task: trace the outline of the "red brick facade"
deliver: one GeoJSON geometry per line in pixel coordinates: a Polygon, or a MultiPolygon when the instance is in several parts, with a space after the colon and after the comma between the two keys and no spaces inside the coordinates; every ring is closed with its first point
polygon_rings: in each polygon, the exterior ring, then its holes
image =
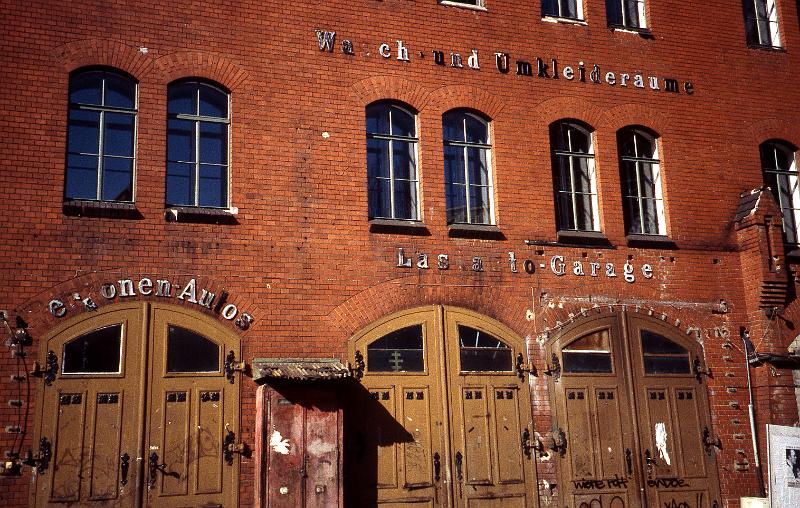
{"type": "MultiPolygon", "coordinates": [[[[746,46],[740,1],[697,2],[646,1],[651,37],[607,29],[603,2],[584,2],[585,24],[543,22],[538,2],[487,0],[485,11],[439,5],[435,0],[334,3],[241,0],[237,2],[30,2],[4,6],[0,90],[0,158],[3,162],[0,207],[5,220],[0,243],[0,308],[23,320],[32,339],[25,367],[44,357],[37,340],[60,321],[88,311],[72,294],[91,297],[100,307],[121,301],[100,296],[102,283],[141,278],[197,279],[197,286],[230,293],[229,301],[254,318],[245,332],[208,310],[241,338],[242,358],[334,357],[348,363],[348,339],[365,326],[393,312],[431,304],[465,307],[503,323],[528,342],[529,362],[540,372],[531,382],[534,430],[543,437],[551,430],[551,414],[542,341],[564,325],[592,313],[628,311],[655,316],[701,344],[713,377],[707,380],[714,434],[723,441],[716,455],[722,506],[737,507],[741,496],[758,496],[747,414],[746,374],[739,329],[747,329],[758,351],[785,354],[800,322],[795,266],[785,257],[778,206],[766,191],[753,215],[733,223],[741,193],[763,186],[758,145],[772,138],[800,145],[800,127],[793,116],[800,101],[795,75],[800,32],[795,2],[777,1],[784,51],[753,49],[746,46]],[[102,66],[127,72],[138,82],[134,217],[66,213],[63,207],[69,73],[86,66],[102,66]],[[231,102],[230,205],[239,209],[233,224],[165,220],[166,90],[170,82],[187,76],[211,80],[228,90],[231,102]],[[369,228],[364,110],[368,104],[388,99],[404,102],[418,114],[421,219],[426,233],[369,228]],[[446,223],[441,114],[455,107],[478,111],[491,121],[495,221],[499,235],[450,235],[446,223]],[[593,127],[600,225],[612,248],[557,244],[549,124],[560,119],[576,119],[593,127]],[[630,245],[625,235],[616,132],[635,124],[658,134],[667,234],[672,244],[630,245]],[[588,73],[595,62],[605,71],[678,79],[678,93],[590,82],[588,73]],[[576,69],[585,61],[588,82],[536,77],[536,57],[576,69]],[[615,263],[617,278],[574,275],[571,270],[574,261],[615,263]],[[769,318],[764,311],[764,287],[777,287],[786,311],[769,318]],[[337,32],[333,52],[319,50],[316,29],[337,32]],[[47,306],[54,297],[67,303],[66,317],[52,317],[47,306]],[[495,52],[510,54],[511,70],[504,74],[495,67],[495,52]],[[549,261],[558,254],[567,262],[567,275],[554,275],[549,261]],[[516,59],[531,62],[534,76],[515,75],[516,59]],[[621,268],[629,260],[635,268],[636,282],[624,282],[621,268]],[[397,267],[399,248],[414,261],[411,268],[397,267]],[[480,70],[467,68],[471,49],[478,49],[480,70]],[[397,40],[407,48],[410,62],[397,61],[397,40]],[[463,55],[464,68],[450,67],[450,51],[463,55]],[[430,269],[414,267],[419,253],[430,255],[430,269]],[[436,269],[436,255],[449,255],[449,270],[436,269]],[[435,64],[433,51],[444,51],[446,66],[435,64]],[[352,41],[354,55],[342,52],[343,39],[352,41]],[[510,270],[509,251],[519,260],[516,274],[510,270]],[[473,257],[481,257],[484,271],[472,270],[473,257]],[[642,264],[652,265],[653,278],[643,277],[642,264]],[[390,58],[380,56],[380,44],[389,44],[390,58]],[[531,259],[533,274],[522,268],[531,259]]],[[[762,453],[765,457],[765,424],[799,424],[791,371],[763,365],[752,369],[762,453]]],[[[6,347],[0,358],[0,429],[18,424],[18,409],[7,404],[25,384],[9,380],[22,369],[6,347]]],[[[28,504],[31,469],[25,466],[21,476],[0,476],[0,498],[8,507],[28,504]]],[[[243,381],[240,398],[241,439],[255,444],[256,384],[243,381]]],[[[240,506],[251,505],[255,458],[241,459],[240,506]]],[[[34,447],[35,398],[24,399],[27,420],[22,451],[34,447]]],[[[538,462],[538,480],[556,484],[557,461],[538,462]]],[[[0,452],[10,451],[21,435],[0,431],[0,452]]],[[[540,506],[554,506],[551,492],[541,487],[540,506]]]]}

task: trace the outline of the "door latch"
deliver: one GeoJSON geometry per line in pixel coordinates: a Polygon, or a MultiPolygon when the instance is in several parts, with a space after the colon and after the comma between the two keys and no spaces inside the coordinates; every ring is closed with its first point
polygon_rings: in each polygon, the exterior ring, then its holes
{"type": "Polygon", "coordinates": [[[441,476],[441,469],[440,454],[436,451],[433,456],[434,478],[434,482],[439,483],[441,476]]]}
{"type": "Polygon", "coordinates": [[[653,458],[649,449],[646,449],[644,453],[645,464],[646,466],[648,478],[652,478],[653,474],[653,470],[655,466],[655,462],[653,458]]]}
{"type": "Polygon", "coordinates": [[[632,461],[632,452],[630,448],[626,448],[625,450],[625,454],[626,468],[628,476],[632,476],[633,472],[632,461]]]}
{"type": "Polygon", "coordinates": [[[121,480],[120,481],[121,485],[127,485],[128,481],[127,477],[129,468],[130,460],[130,455],[126,452],[121,455],[120,458],[121,480]]]}
{"type": "Polygon", "coordinates": [[[147,487],[149,491],[155,487],[156,479],[156,473],[160,472],[163,474],[167,465],[164,463],[159,463],[159,458],[157,453],[154,451],[148,456],[148,473],[149,471],[147,487]]]}
{"type": "Polygon", "coordinates": [[[355,366],[350,366],[348,363],[349,370],[352,377],[359,381],[363,378],[365,367],[365,363],[363,354],[358,349],[354,355],[355,366]]]}
{"type": "Polygon", "coordinates": [[[234,352],[231,350],[227,355],[224,364],[224,369],[226,377],[231,385],[234,383],[234,372],[245,372],[247,368],[246,362],[236,360],[234,352]]]}
{"type": "Polygon", "coordinates": [[[224,438],[222,451],[224,460],[229,466],[233,466],[233,454],[236,453],[246,456],[249,454],[249,447],[244,443],[235,443],[236,438],[234,431],[228,430],[224,438]]]}

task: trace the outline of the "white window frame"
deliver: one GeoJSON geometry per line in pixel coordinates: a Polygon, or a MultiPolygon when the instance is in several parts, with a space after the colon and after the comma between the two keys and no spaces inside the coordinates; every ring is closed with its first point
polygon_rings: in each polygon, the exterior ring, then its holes
{"type": "MultiPolygon", "coordinates": [[[[366,133],[367,139],[375,139],[387,142],[389,168],[390,196],[390,217],[378,215],[369,218],[380,220],[420,221],[420,203],[419,164],[419,123],[418,115],[406,107],[391,101],[383,101],[370,106],[380,106],[388,108],[389,120],[388,119],[389,134],[366,133]],[[396,199],[395,186],[396,182],[393,152],[393,146],[394,142],[406,143],[413,146],[412,155],[413,153],[414,170],[413,179],[415,192],[413,205],[414,216],[410,218],[397,218],[395,205],[396,199]],[[415,136],[409,137],[392,134],[392,108],[395,108],[412,117],[414,121],[415,136]]],[[[380,179],[388,179],[384,177],[374,177],[380,179]]],[[[367,167],[368,178],[371,178],[367,167]]]]}
{"type": "Polygon", "coordinates": [[[485,4],[485,0],[439,0],[440,5],[463,8],[468,9],[474,10],[487,11],[485,4]]]}
{"type": "MultiPolygon", "coordinates": [[[[762,144],[760,151],[763,158],[764,147],[769,147],[776,168],[766,168],[762,158],[762,171],[766,180],[766,175],[769,174],[786,177],[789,183],[789,189],[771,189],[777,201],[783,215],[782,226],[787,243],[796,247],[800,244],[800,175],[798,171],[796,153],[790,144],[780,140],[771,140],[762,144]],[[782,150],[790,161],[788,169],[779,168],[774,156],[777,150],[782,150]],[[786,203],[783,198],[786,194],[790,196],[790,202],[786,203]],[[794,227],[787,226],[787,221],[793,221],[794,227]]],[[[781,187],[781,180],[776,177],[777,184],[781,187]]]]}
{"type": "MultiPolygon", "coordinates": [[[[462,115],[462,129],[466,137],[466,117],[472,117],[485,125],[487,136],[487,143],[483,144],[471,142],[464,140],[453,140],[443,139],[443,146],[453,146],[462,148],[462,156],[464,171],[464,185],[466,213],[466,222],[451,222],[447,218],[449,225],[458,224],[491,225],[495,225],[494,196],[492,153],[492,145],[493,139],[492,134],[491,123],[480,116],[468,111],[461,111],[455,110],[462,115]],[[470,198],[470,187],[475,186],[469,179],[468,150],[471,148],[476,148],[484,151],[487,168],[487,192],[489,216],[488,222],[475,222],[472,216],[470,198]]],[[[454,184],[445,182],[445,185],[456,185],[454,184]]]]}
{"type": "MultiPolygon", "coordinates": [[[[557,195],[569,195],[569,202],[571,203],[572,221],[576,226],[571,229],[564,229],[559,224],[559,231],[577,231],[600,232],[599,205],[596,176],[594,146],[594,134],[590,129],[573,121],[561,121],[554,127],[558,129],[558,136],[562,136],[563,128],[567,127],[567,137],[564,141],[567,146],[566,150],[557,149],[557,143],[553,143],[553,152],[557,161],[557,169],[560,173],[566,169],[569,173],[570,190],[557,189],[557,195]],[[590,185],[590,192],[592,208],[591,213],[592,220],[591,229],[585,229],[578,227],[578,213],[577,209],[578,195],[585,195],[585,193],[576,191],[573,176],[577,159],[585,159],[587,163],[588,178],[590,185]],[[572,129],[581,131],[589,140],[588,153],[575,152],[572,147],[572,129]],[[561,162],[565,158],[567,162],[566,166],[561,162]]],[[[564,219],[558,217],[559,223],[564,219]]]]}
{"type": "MultiPolygon", "coordinates": [[[[637,203],[637,210],[639,215],[640,231],[625,231],[629,235],[666,236],[666,222],[660,166],[658,139],[640,129],[632,128],[625,133],[634,135],[635,157],[621,156],[622,162],[633,162],[635,166],[635,173],[637,185],[637,196],[624,195],[624,200],[635,199],[637,203]],[[655,202],[657,225],[657,232],[645,231],[644,208],[641,203],[646,200],[651,200],[655,202]],[[644,198],[642,190],[642,175],[643,169],[642,164],[648,164],[653,172],[651,176],[655,189],[653,198],[644,198]],[[639,136],[647,139],[653,146],[653,158],[639,157],[638,141],[639,136]]],[[[622,168],[626,171],[627,165],[623,164],[622,168]]],[[[626,228],[632,227],[629,223],[626,228]]]]}

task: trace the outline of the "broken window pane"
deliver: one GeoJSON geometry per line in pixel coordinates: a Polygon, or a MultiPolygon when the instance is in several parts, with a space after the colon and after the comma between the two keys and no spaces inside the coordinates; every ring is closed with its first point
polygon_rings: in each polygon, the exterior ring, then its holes
{"type": "Polygon", "coordinates": [[[562,349],[563,371],[569,373],[613,373],[610,347],[610,334],[608,328],[582,336],[562,349]]]}
{"type": "Polygon", "coordinates": [[[466,326],[459,326],[460,353],[461,367],[461,372],[506,372],[512,370],[512,350],[504,342],[485,332],[466,326]]]}

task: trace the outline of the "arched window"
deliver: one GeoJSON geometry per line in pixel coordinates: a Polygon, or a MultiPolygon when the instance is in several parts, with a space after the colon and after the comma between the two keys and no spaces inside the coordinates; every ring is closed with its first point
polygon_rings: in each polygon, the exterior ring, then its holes
{"type": "Polygon", "coordinates": [[[229,94],[216,86],[197,80],[186,80],[169,85],[168,92],[167,162],[166,205],[224,208],[228,206],[229,168],[229,94]]]}
{"type": "Polygon", "coordinates": [[[490,165],[491,145],[488,122],[475,114],[462,110],[454,110],[443,114],[443,133],[446,197],[446,213],[448,223],[477,224],[494,224],[494,219],[492,201],[493,197],[491,169],[490,165]]]}
{"type": "Polygon", "coordinates": [[[135,140],[137,105],[137,85],[133,79],[116,71],[101,69],[89,69],[76,72],[70,76],[69,95],[68,131],[65,184],[65,200],[117,201],[128,202],[133,201],[133,178],[135,155],[135,140]]]}
{"type": "Polygon", "coordinates": [[[626,235],[666,235],[666,230],[657,141],[655,136],[637,128],[625,128],[618,133],[618,145],[620,160],[621,179],[625,218],[626,235]]]}
{"type": "Polygon", "coordinates": [[[551,140],[556,199],[558,230],[563,231],[599,231],[598,205],[592,135],[590,127],[571,121],[560,121],[551,125],[551,140]]]}
{"type": "Polygon", "coordinates": [[[396,104],[387,102],[380,102],[366,107],[367,165],[369,192],[369,219],[388,219],[419,220],[418,200],[417,149],[416,116],[406,108],[396,104]]]}
{"type": "Polygon", "coordinates": [[[760,152],[764,181],[771,189],[775,198],[779,205],[783,214],[783,229],[786,242],[795,247],[800,243],[798,236],[798,228],[800,224],[800,190],[798,186],[798,173],[795,154],[796,150],[792,145],[780,140],[774,140],[763,143],[760,147],[760,152]]]}

